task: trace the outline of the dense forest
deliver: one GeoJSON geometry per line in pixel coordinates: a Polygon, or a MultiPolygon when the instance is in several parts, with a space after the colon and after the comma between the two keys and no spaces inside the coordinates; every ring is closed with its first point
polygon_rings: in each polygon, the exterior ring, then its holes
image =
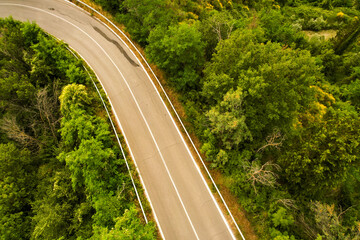
{"type": "Polygon", "coordinates": [[[201,150],[212,167],[221,171],[229,188],[247,213],[260,239],[360,239],[360,162],[359,158],[360,110],[360,2],[356,0],[250,0],[140,0],[93,0],[113,15],[145,50],[147,58],[165,72],[167,83],[178,92],[192,130],[202,143],[201,150]]]}
{"type": "Polygon", "coordinates": [[[124,160],[111,132],[102,104],[82,63],[68,51],[65,44],[58,42],[46,34],[35,24],[19,22],[9,18],[0,20],[0,236],[2,240],[38,239],[156,239],[156,231],[153,223],[145,225],[141,219],[135,202],[135,198],[124,160]]]}

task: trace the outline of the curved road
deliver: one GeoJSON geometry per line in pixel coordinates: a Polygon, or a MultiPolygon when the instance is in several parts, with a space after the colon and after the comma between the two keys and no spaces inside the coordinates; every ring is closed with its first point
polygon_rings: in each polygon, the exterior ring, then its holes
{"type": "Polygon", "coordinates": [[[235,239],[223,215],[181,135],[159,94],[139,62],[124,44],[105,26],[80,9],[62,0],[0,0],[0,17],[6,17],[12,15],[14,19],[34,21],[46,31],[67,43],[84,58],[93,69],[104,87],[112,104],[113,109],[140,174],[163,239],[183,239],[220,240],[235,239]]]}

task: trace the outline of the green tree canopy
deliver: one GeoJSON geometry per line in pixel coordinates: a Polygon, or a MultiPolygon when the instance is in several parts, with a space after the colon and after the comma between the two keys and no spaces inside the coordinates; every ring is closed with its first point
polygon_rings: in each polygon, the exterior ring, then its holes
{"type": "Polygon", "coordinates": [[[33,162],[30,151],[26,149],[20,150],[14,144],[11,143],[7,144],[0,144],[0,231],[1,239],[28,239],[30,234],[30,217],[29,212],[32,195],[35,185],[34,176],[34,167],[32,166],[33,162]]]}
{"type": "Polygon", "coordinates": [[[130,209],[126,210],[123,216],[116,219],[116,223],[114,228],[110,230],[103,228],[97,227],[93,236],[91,239],[98,240],[96,239],[105,240],[114,240],[118,239],[131,240],[150,240],[155,239],[154,232],[154,226],[151,224],[144,226],[142,224],[136,216],[138,212],[133,205],[130,209]]]}
{"type": "Polygon", "coordinates": [[[171,7],[172,3],[170,1],[162,0],[124,0],[121,5],[123,14],[118,14],[117,17],[121,22],[125,23],[127,31],[134,37],[137,42],[144,46],[149,42],[148,37],[151,31],[157,27],[161,26],[166,27],[176,21],[175,9],[171,7]]]}
{"type": "Polygon", "coordinates": [[[185,90],[194,88],[198,85],[199,77],[199,72],[204,63],[204,44],[201,39],[201,34],[194,25],[192,25],[185,23],[181,23],[181,24],[170,26],[167,30],[160,27],[151,32],[149,39],[149,44],[146,49],[147,54],[150,60],[158,65],[162,69],[163,69],[170,75],[173,82],[178,90],[185,90]]]}
{"type": "Polygon", "coordinates": [[[216,101],[219,105],[221,99],[226,93],[232,89],[242,89],[243,102],[242,104],[243,114],[246,118],[245,123],[254,139],[262,140],[276,128],[284,131],[288,131],[294,122],[298,113],[304,110],[304,108],[313,98],[313,92],[310,86],[319,82],[322,78],[320,69],[315,60],[308,51],[295,50],[283,47],[279,44],[270,42],[263,44],[258,42],[262,35],[249,30],[240,30],[233,34],[231,38],[220,43],[214,56],[212,61],[205,70],[205,78],[203,81],[203,86],[202,95],[207,103],[212,105],[216,101]]]}
{"type": "Polygon", "coordinates": [[[321,197],[321,193],[325,193],[324,189],[330,190],[332,187],[337,186],[344,181],[348,170],[355,164],[359,164],[359,136],[360,132],[357,126],[360,124],[358,114],[354,111],[349,109],[345,106],[325,107],[323,104],[318,114],[314,116],[309,115],[303,116],[302,124],[296,128],[297,134],[294,135],[294,139],[290,139],[286,143],[285,149],[287,150],[280,158],[278,162],[284,170],[284,177],[293,190],[305,195],[321,197]]]}

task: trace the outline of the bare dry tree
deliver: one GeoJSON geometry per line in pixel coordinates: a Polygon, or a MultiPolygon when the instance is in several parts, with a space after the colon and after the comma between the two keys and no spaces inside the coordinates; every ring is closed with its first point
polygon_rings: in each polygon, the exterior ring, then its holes
{"type": "Polygon", "coordinates": [[[298,210],[298,209],[297,205],[296,205],[294,200],[290,199],[278,199],[277,202],[282,204],[285,208],[290,209],[294,209],[298,210]]]}
{"type": "Polygon", "coordinates": [[[120,199],[123,192],[124,192],[125,188],[126,185],[124,181],[123,180],[121,190],[119,185],[118,184],[116,194],[118,199],[120,199]]]}
{"type": "Polygon", "coordinates": [[[268,147],[271,147],[280,148],[285,138],[281,133],[279,129],[274,129],[273,133],[266,137],[266,144],[258,149],[257,152],[259,152],[263,150],[268,147]]]}
{"type": "Polygon", "coordinates": [[[219,43],[222,39],[221,28],[222,30],[222,23],[221,23],[217,21],[213,20],[214,21],[210,21],[212,22],[210,23],[214,33],[216,33],[218,40],[219,43]]]}
{"type": "Polygon", "coordinates": [[[222,39],[222,30],[225,26],[226,28],[226,38],[227,40],[230,36],[233,29],[233,23],[223,23],[215,21],[214,20],[211,24],[212,27],[214,32],[217,34],[218,41],[220,42],[222,39]]]}
{"type": "Polygon", "coordinates": [[[15,116],[5,116],[1,121],[0,127],[6,134],[9,138],[14,140],[25,146],[38,146],[39,143],[38,140],[28,134],[17,124],[15,116]]]}
{"type": "Polygon", "coordinates": [[[48,125],[54,139],[57,141],[56,132],[56,123],[57,125],[59,119],[57,118],[55,113],[58,111],[58,104],[57,99],[59,95],[58,86],[58,84],[56,80],[53,84],[53,92],[50,97],[48,87],[46,87],[38,91],[36,98],[37,101],[35,106],[39,111],[40,117],[42,121],[48,125]]]}
{"type": "Polygon", "coordinates": [[[278,178],[278,175],[274,172],[275,170],[280,171],[281,169],[279,165],[269,162],[267,162],[261,166],[258,163],[254,162],[249,166],[248,171],[248,181],[251,181],[253,187],[256,194],[257,194],[256,184],[258,183],[264,185],[272,187],[274,187],[276,183],[276,179],[278,178]]]}
{"type": "Polygon", "coordinates": [[[217,35],[218,41],[219,43],[223,38],[223,33],[226,29],[226,39],[229,38],[232,32],[234,25],[234,21],[230,21],[232,20],[228,17],[222,14],[223,15],[213,16],[210,20],[210,24],[212,28],[214,33],[217,35]]]}
{"type": "Polygon", "coordinates": [[[311,226],[308,222],[308,221],[305,216],[304,213],[300,213],[296,219],[296,225],[300,226],[298,227],[302,229],[303,229],[305,234],[307,235],[308,239],[316,239],[318,235],[318,231],[314,228],[313,223],[311,226]]]}
{"type": "Polygon", "coordinates": [[[339,220],[341,218],[341,214],[342,215],[352,208],[354,207],[352,206],[351,206],[344,210],[342,210],[342,206],[338,207],[340,208],[340,212],[337,217],[339,220]]]}

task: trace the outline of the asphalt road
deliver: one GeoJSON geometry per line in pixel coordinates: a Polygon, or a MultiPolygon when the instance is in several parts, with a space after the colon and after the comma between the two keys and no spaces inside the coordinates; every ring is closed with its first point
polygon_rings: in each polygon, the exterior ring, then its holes
{"type": "Polygon", "coordinates": [[[166,239],[183,239],[220,240],[235,239],[230,229],[199,169],[159,94],[141,66],[139,62],[129,50],[109,29],[80,9],[62,0],[0,0],[0,17],[6,17],[12,15],[14,19],[34,21],[46,31],[67,43],[85,59],[97,75],[108,95],[134,160],[137,166],[159,227],[162,237],[166,239]]]}

